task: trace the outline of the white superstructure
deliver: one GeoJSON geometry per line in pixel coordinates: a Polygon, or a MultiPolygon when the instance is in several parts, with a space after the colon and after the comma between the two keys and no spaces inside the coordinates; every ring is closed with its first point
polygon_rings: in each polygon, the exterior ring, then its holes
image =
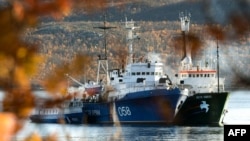
{"type": "MultiPolygon", "coordinates": [[[[183,60],[181,61],[178,74],[176,75],[178,81],[177,81],[180,86],[180,88],[189,88],[189,94],[203,93],[224,92],[224,78],[218,78],[218,66],[217,69],[216,69],[210,66],[213,66],[207,62],[206,61],[204,65],[198,64],[200,65],[194,65],[192,62],[191,55],[191,51],[190,47],[186,46],[186,37],[185,33],[189,31],[190,14],[189,16],[181,14],[180,15],[181,27],[183,35],[184,43],[185,55],[183,60]]],[[[212,65],[215,66],[217,65],[212,65]]],[[[217,48],[218,49],[218,45],[217,48]]],[[[218,50],[217,51],[218,54],[218,50]]]]}

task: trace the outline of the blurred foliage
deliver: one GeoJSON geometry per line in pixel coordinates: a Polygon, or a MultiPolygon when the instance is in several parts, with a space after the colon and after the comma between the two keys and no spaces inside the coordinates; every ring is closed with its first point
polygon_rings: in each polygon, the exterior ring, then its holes
{"type": "MultiPolygon", "coordinates": [[[[48,1],[38,0],[9,0],[6,5],[0,9],[0,24],[1,28],[0,37],[0,42],[1,46],[0,51],[0,64],[1,68],[0,75],[0,86],[5,94],[2,105],[2,112],[0,113],[1,127],[0,133],[1,137],[1,141],[10,141],[15,132],[21,129],[24,120],[28,118],[35,105],[35,96],[31,88],[30,80],[38,71],[38,66],[45,60],[39,53],[38,45],[25,42],[22,37],[26,29],[29,28],[35,27],[40,23],[39,18],[45,16],[51,16],[59,20],[66,16],[71,12],[72,6],[75,6],[83,8],[90,12],[95,8],[97,9],[104,8],[107,3],[107,0],[94,0],[96,1],[88,0],[75,1],[69,0],[52,0],[48,1]]],[[[58,93],[65,94],[66,92],[67,84],[64,75],[69,72],[75,72],[71,75],[83,74],[83,66],[88,61],[88,57],[84,55],[76,55],[75,59],[71,62],[66,62],[61,66],[54,68],[54,73],[47,77],[43,83],[44,87],[53,94],[58,93]]],[[[55,141],[57,140],[56,136],[49,136],[43,139],[38,135],[34,134],[27,138],[26,140],[38,141],[42,140],[49,141],[55,141]]],[[[56,99],[44,103],[49,106],[63,102],[63,99],[54,98],[56,99]]]]}

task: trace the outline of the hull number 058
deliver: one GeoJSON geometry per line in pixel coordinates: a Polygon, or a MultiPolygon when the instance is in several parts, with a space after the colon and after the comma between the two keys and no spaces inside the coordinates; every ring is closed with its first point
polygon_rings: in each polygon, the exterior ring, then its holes
{"type": "Polygon", "coordinates": [[[131,112],[129,108],[130,107],[124,106],[120,107],[118,107],[118,110],[117,108],[119,115],[120,116],[130,116],[131,114],[131,112]]]}

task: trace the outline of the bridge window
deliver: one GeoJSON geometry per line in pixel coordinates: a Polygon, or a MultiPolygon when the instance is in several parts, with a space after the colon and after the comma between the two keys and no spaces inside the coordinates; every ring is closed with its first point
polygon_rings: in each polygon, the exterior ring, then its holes
{"type": "Polygon", "coordinates": [[[146,72],[146,75],[150,75],[150,73],[148,72],[146,72]]]}
{"type": "Polygon", "coordinates": [[[151,72],[151,75],[154,75],[154,72],[151,72]]]}
{"type": "Polygon", "coordinates": [[[192,77],[191,73],[190,75],[189,73],[189,77],[192,77]]]}
{"type": "Polygon", "coordinates": [[[145,72],[142,72],[142,75],[145,75],[145,72]]]}
{"type": "Polygon", "coordinates": [[[199,74],[195,75],[198,77],[199,77],[199,74]]]}
{"type": "Polygon", "coordinates": [[[137,72],[136,75],[140,75],[140,72],[137,72]]]}
{"type": "Polygon", "coordinates": [[[193,74],[193,77],[195,77],[195,74],[193,74]]]}
{"type": "Polygon", "coordinates": [[[200,77],[203,77],[203,74],[200,74],[200,77]]]}
{"type": "Polygon", "coordinates": [[[132,72],[132,75],[135,75],[135,72],[132,72]]]}
{"type": "Polygon", "coordinates": [[[155,72],[155,75],[158,75],[158,72],[155,72]]]}

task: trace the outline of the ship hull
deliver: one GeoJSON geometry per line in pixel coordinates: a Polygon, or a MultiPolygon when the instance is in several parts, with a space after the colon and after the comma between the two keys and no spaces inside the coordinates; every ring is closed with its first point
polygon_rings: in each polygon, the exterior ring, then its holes
{"type": "Polygon", "coordinates": [[[83,112],[79,112],[77,113],[65,114],[64,119],[66,123],[71,124],[81,124],[85,123],[86,118],[85,120],[85,114],[83,112]]]}
{"type": "Polygon", "coordinates": [[[217,126],[222,126],[223,119],[225,108],[227,103],[228,95],[230,95],[226,92],[222,92],[224,93],[206,93],[196,94],[187,98],[186,100],[183,104],[175,118],[174,123],[174,124],[179,125],[195,125],[200,126],[198,125],[217,126]]]}
{"type": "Polygon", "coordinates": [[[31,122],[36,123],[59,123],[64,120],[63,116],[57,115],[40,115],[34,114],[36,115],[31,115],[30,118],[31,122]]]}
{"type": "Polygon", "coordinates": [[[31,115],[30,118],[31,122],[38,123],[59,123],[76,124],[80,124],[84,123],[84,114],[81,112],[77,113],[73,113],[61,115],[57,114],[59,115],[49,115],[51,114],[43,115],[31,115]]]}
{"type": "Polygon", "coordinates": [[[88,102],[83,104],[83,111],[85,116],[86,114],[86,118],[85,122],[88,123],[94,124],[107,123],[112,123],[111,113],[111,109],[110,107],[111,103],[105,102],[90,103],[88,102]]]}
{"type": "Polygon", "coordinates": [[[182,94],[181,95],[179,90],[169,90],[164,89],[160,90],[152,90],[128,94],[123,98],[112,102],[102,103],[88,103],[84,104],[84,108],[83,111],[85,111],[88,118],[87,118],[89,123],[118,123],[116,122],[123,123],[162,123],[171,124],[173,121],[177,107],[180,102],[185,100],[187,96],[182,94]]]}
{"type": "Polygon", "coordinates": [[[63,108],[54,107],[52,108],[36,108],[34,112],[30,117],[31,122],[38,123],[61,123],[76,124],[80,124],[84,123],[85,117],[84,113],[82,110],[82,102],[80,101],[75,101],[71,102],[66,102],[62,104],[63,108]]]}
{"type": "Polygon", "coordinates": [[[165,90],[158,90],[156,91],[148,91],[148,93],[153,93],[148,95],[150,95],[150,96],[142,98],[128,99],[126,99],[115,102],[116,112],[118,118],[118,122],[123,123],[162,123],[171,124],[173,121],[178,103],[182,100],[184,101],[186,97],[187,96],[175,93],[164,94],[165,90]]]}

